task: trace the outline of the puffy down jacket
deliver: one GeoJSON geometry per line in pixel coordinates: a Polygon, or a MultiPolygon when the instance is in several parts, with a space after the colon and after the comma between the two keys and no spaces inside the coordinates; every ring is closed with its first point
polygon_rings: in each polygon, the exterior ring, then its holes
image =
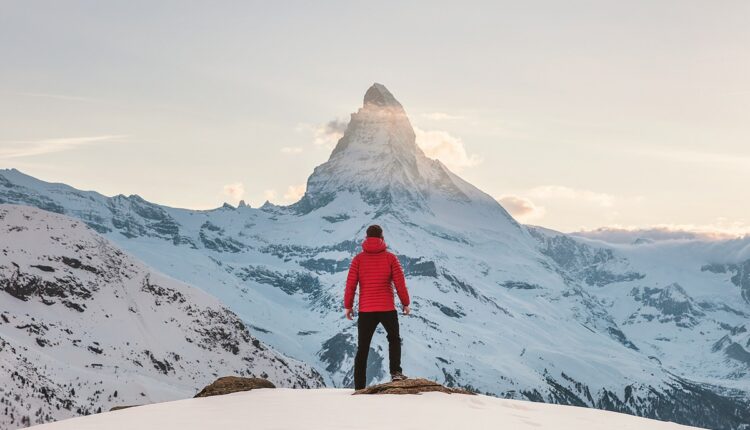
{"type": "Polygon", "coordinates": [[[391,311],[395,309],[394,292],[393,294],[394,285],[402,305],[407,306],[411,303],[405,282],[404,273],[399,261],[395,255],[387,251],[385,241],[380,238],[368,237],[362,244],[363,251],[352,260],[347,279],[344,298],[344,307],[350,310],[353,306],[356,289],[358,284],[360,292],[359,305],[359,312],[391,311]]]}

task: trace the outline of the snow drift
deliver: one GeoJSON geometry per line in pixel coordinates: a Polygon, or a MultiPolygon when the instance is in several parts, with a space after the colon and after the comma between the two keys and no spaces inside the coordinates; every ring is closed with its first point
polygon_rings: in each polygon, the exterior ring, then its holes
{"type": "Polygon", "coordinates": [[[133,408],[34,427],[35,430],[203,430],[209,428],[235,430],[251,428],[289,430],[305,429],[312,430],[364,430],[397,429],[452,430],[468,428],[474,430],[495,430],[500,428],[518,430],[552,429],[561,430],[674,430],[695,428],[617,413],[590,409],[458,394],[428,393],[417,395],[377,395],[351,396],[352,391],[344,389],[321,389],[305,390],[283,389],[261,389],[248,392],[205,398],[184,400],[133,408]]]}

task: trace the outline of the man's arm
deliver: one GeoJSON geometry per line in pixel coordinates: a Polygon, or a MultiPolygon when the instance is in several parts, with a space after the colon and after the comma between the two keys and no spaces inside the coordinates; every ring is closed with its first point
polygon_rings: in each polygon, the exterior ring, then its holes
{"type": "Polygon", "coordinates": [[[348,319],[352,319],[352,311],[356,289],[358,282],[358,273],[359,259],[355,256],[351,263],[347,278],[344,297],[344,307],[346,311],[345,314],[348,319]]]}
{"type": "Polygon", "coordinates": [[[398,259],[395,255],[392,255],[391,264],[392,278],[399,298],[404,308],[404,313],[407,314],[409,313],[410,299],[406,285],[404,273],[401,265],[398,259]]]}

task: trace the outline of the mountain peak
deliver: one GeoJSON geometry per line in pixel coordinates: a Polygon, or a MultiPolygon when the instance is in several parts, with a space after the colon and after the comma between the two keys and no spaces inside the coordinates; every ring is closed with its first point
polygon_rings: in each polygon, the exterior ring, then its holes
{"type": "Polygon", "coordinates": [[[379,83],[375,83],[366,91],[363,102],[364,106],[370,105],[396,107],[402,108],[402,106],[385,86],[379,83]]]}
{"type": "Polygon", "coordinates": [[[403,107],[383,84],[375,83],[366,91],[363,107],[351,115],[350,122],[327,162],[317,167],[309,178],[305,195],[293,208],[299,213],[307,213],[330,204],[338,195],[358,194],[364,203],[379,210],[398,208],[404,212],[420,209],[424,212],[431,212],[432,202],[444,208],[445,202],[467,204],[472,202],[491,208],[492,216],[510,217],[495,200],[449,171],[441,162],[428,158],[417,144],[415,132],[403,107]]]}

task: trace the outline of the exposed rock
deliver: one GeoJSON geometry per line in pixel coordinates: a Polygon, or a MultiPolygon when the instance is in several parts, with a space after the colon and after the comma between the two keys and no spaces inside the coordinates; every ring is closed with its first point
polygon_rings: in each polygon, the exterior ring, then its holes
{"type": "Polygon", "coordinates": [[[202,389],[194,398],[222,395],[262,388],[276,388],[274,384],[267,380],[262,378],[248,378],[232,376],[218,378],[216,381],[202,389]]]}
{"type": "Polygon", "coordinates": [[[733,275],[730,280],[735,285],[741,288],[741,296],[746,302],[750,304],[750,259],[737,264],[720,264],[714,263],[705,265],[701,267],[701,271],[707,271],[718,274],[723,274],[728,272],[733,275]]]}
{"type": "Polygon", "coordinates": [[[115,406],[110,409],[110,412],[126,409],[134,407],[143,406],[141,405],[117,405],[119,406],[115,406]]]}
{"type": "Polygon", "coordinates": [[[693,298],[677,283],[673,283],[664,288],[638,287],[632,289],[630,293],[636,302],[639,302],[646,306],[633,313],[628,319],[628,324],[640,319],[650,321],[654,319],[664,323],[673,322],[679,327],[688,328],[696,326],[705,315],[694,302],[693,298]],[[653,312],[654,308],[659,312],[653,312]]]}
{"type": "Polygon", "coordinates": [[[417,394],[425,392],[441,392],[449,394],[466,394],[473,395],[474,393],[463,389],[446,387],[436,382],[421,378],[409,379],[401,381],[390,382],[368,387],[354,392],[355,395],[364,394],[417,394]]]}
{"type": "Polygon", "coordinates": [[[528,232],[539,241],[541,246],[540,251],[552,259],[567,276],[584,281],[587,285],[601,287],[618,282],[629,282],[642,279],[646,276],[640,272],[626,271],[624,267],[618,267],[627,261],[616,255],[613,250],[605,248],[597,248],[578,241],[571,237],[560,234],[549,235],[540,230],[531,228],[528,232]]]}
{"type": "Polygon", "coordinates": [[[321,289],[320,279],[308,273],[296,271],[282,272],[273,270],[263,266],[246,266],[238,270],[236,275],[244,281],[250,280],[278,288],[288,295],[292,295],[298,292],[313,295],[321,289]]]}

